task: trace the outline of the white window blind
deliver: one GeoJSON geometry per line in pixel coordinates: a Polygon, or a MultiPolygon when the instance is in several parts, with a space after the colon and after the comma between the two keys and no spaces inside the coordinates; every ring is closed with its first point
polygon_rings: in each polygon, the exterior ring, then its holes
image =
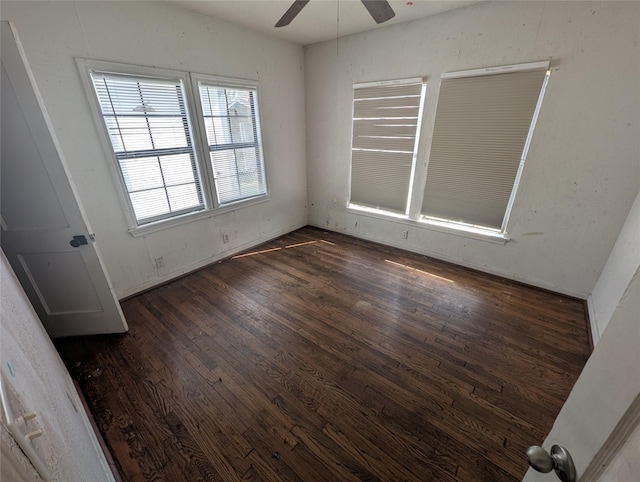
{"type": "Polygon", "coordinates": [[[266,186],[259,121],[256,89],[224,86],[200,82],[198,87],[205,127],[206,137],[218,201],[221,205],[259,196],[266,194],[266,186]]]}
{"type": "Polygon", "coordinates": [[[147,223],[190,212],[201,210],[205,207],[189,123],[183,86],[179,79],[158,79],[98,72],[93,71],[91,76],[101,111],[138,225],[147,223]]]}
{"type": "Polygon", "coordinates": [[[423,216],[495,229],[504,229],[503,224],[527,141],[545,77],[546,66],[535,70],[530,70],[465,77],[442,78],[441,82],[422,208],[423,216]]]}
{"type": "Polygon", "coordinates": [[[416,146],[416,140],[423,95],[423,83],[419,79],[413,81],[375,85],[354,86],[353,125],[351,178],[351,203],[386,210],[398,212],[404,214],[407,210],[416,146]]]}

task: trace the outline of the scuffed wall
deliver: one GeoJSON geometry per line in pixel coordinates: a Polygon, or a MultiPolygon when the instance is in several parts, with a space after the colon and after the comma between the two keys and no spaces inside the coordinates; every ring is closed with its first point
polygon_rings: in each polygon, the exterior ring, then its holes
{"type": "Polygon", "coordinates": [[[640,187],[640,90],[637,85],[640,72],[640,3],[634,2],[486,2],[408,23],[392,26],[306,47],[307,153],[310,224],[403,248],[585,299],[597,281],[640,187]],[[512,240],[503,246],[434,230],[420,225],[347,212],[350,170],[352,87],[355,83],[426,76],[427,92],[417,162],[427,162],[436,107],[439,81],[441,73],[551,59],[551,75],[507,229],[512,240]],[[408,231],[408,239],[403,239],[402,231],[408,231]]]}
{"type": "Polygon", "coordinates": [[[591,295],[588,300],[589,304],[593,336],[595,345],[606,328],[631,279],[640,266],[640,192],[636,198],[606,263],[602,273],[595,286],[591,295]]]}
{"type": "Polygon", "coordinates": [[[166,2],[142,1],[41,2],[3,1],[0,16],[14,23],[63,152],[117,296],[122,298],[307,224],[303,52],[302,47],[241,28],[223,21],[192,12],[166,2]],[[103,149],[96,124],[75,61],[76,57],[163,68],[258,81],[262,132],[266,172],[271,199],[266,202],[191,222],[136,238],[129,235],[117,179],[110,164],[115,162],[103,149]],[[161,257],[165,266],[157,267],[154,259],[161,257]],[[223,232],[229,235],[229,243],[223,243],[223,232]]]}
{"type": "MultiPolygon", "coordinates": [[[[5,398],[15,405],[13,412],[14,418],[26,412],[33,412],[37,415],[30,423],[33,429],[41,429],[45,432],[33,442],[40,447],[41,458],[46,466],[52,481],[66,482],[77,481],[113,481],[112,475],[69,375],[10,267],[3,252],[0,259],[0,355],[1,361],[0,370],[5,398]]],[[[3,424],[10,422],[5,419],[3,405],[2,410],[3,424]]]]}

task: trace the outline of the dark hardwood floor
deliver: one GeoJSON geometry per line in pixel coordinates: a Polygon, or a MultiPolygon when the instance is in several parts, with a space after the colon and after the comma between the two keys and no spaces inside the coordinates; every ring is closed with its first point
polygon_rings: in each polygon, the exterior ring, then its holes
{"type": "Polygon", "coordinates": [[[56,345],[84,392],[97,424],[126,481],[268,480],[337,481],[361,480],[476,481],[520,480],[528,467],[523,453],[528,445],[541,444],[590,353],[583,302],[410,253],[307,227],[258,248],[257,253],[224,261],[121,303],[131,330],[127,335],[61,340],[56,345]]]}

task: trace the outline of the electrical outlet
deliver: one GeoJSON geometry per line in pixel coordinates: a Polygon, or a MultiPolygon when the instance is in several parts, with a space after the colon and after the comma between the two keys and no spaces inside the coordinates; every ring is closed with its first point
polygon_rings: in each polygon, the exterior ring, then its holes
{"type": "Polygon", "coordinates": [[[406,231],[402,231],[402,238],[404,239],[408,239],[408,231],[404,230],[406,231]]]}
{"type": "Polygon", "coordinates": [[[223,243],[229,243],[229,234],[225,232],[222,233],[223,243]]]}
{"type": "Polygon", "coordinates": [[[157,268],[162,268],[165,266],[164,259],[163,257],[157,257],[159,258],[155,258],[155,263],[157,268]]]}

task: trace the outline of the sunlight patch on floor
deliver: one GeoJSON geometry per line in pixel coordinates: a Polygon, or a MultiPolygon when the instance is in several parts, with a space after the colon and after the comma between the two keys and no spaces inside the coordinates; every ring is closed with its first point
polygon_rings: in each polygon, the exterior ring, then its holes
{"type": "MultiPolygon", "coordinates": [[[[257,255],[277,251],[284,249],[288,249],[318,243],[318,239],[311,241],[293,244],[282,247],[277,247],[246,253],[240,254],[232,257],[231,259],[243,258],[244,257],[257,255]]],[[[323,240],[319,240],[320,242],[324,242],[332,245],[336,245],[328,241],[323,240]]]]}
{"type": "Polygon", "coordinates": [[[420,273],[449,283],[455,283],[455,281],[436,275],[433,274],[425,271],[414,268],[404,264],[395,262],[390,260],[384,260],[387,262],[394,265],[399,266],[406,269],[420,273]]]}
{"type": "Polygon", "coordinates": [[[285,245],[285,249],[287,249],[302,246],[316,243],[318,241],[309,241],[307,242],[299,243],[286,246],[285,245]]]}
{"type": "Polygon", "coordinates": [[[280,247],[274,247],[276,248],[272,248],[253,252],[237,255],[232,257],[232,259],[235,259],[250,256],[267,253],[268,252],[277,251],[283,249],[280,247]]]}

